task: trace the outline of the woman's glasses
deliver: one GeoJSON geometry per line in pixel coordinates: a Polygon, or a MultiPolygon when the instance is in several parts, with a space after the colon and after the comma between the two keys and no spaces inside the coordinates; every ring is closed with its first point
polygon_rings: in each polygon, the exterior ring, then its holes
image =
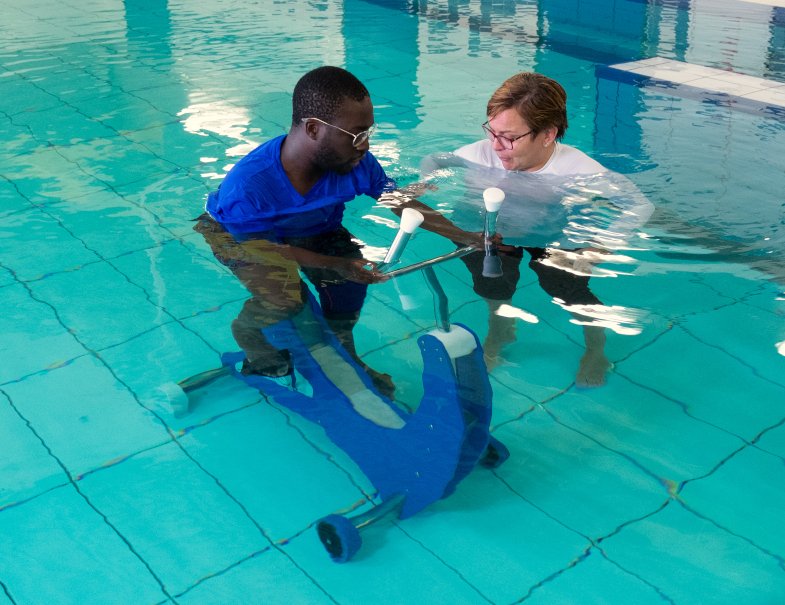
{"type": "Polygon", "coordinates": [[[533,129],[527,132],[518,136],[510,137],[497,134],[490,128],[488,120],[482,124],[482,128],[490,140],[495,140],[499,141],[503,148],[507,150],[512,150],[515,142],[516,141],[533,133],[533,129]]]}

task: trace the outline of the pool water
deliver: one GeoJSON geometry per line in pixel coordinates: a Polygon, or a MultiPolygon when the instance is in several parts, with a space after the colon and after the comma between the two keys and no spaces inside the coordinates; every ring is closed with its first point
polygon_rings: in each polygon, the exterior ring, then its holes
{"type": "MultiPolygon", "coordinates": [[[[4,0],[0,32],[0,356],[0,604],[458,603],[775,605],[785,601],[785,328],[785,163],[785,9],[755,1],[543,0],[532,2],[362,0],[294,2],[4,0]],[[476,468],[451,495],[408,519],[387,518],[362,531],[363,547],[348,564],[333,564],[318,539],[314,523],[330,513],[363,512],[379,501],[375,486],[318,426],[231,377],[193,393],[190,414],[175,416],[160,387],[218,366],[220,353],[237,350],[229,327],[248,294],[215,258],[191,222],[232,164],[258,144],[288,130],[292,87],[303,73],[322,64],[341,65],[356,74],[371,91],[378,128],[370,148],[401,186],[419,181],[421,159],[479,139],[487,98],[506,77],[523,70],[539,71],[562,82],[568,93],[570,127],[565,140],[622,174],[656,208],[649,221],[592,270],[591,289],[605,304],[592,311],[605,330],[612,369],[601,388],[579,388],[574,379],[584,349],[582,325],[543,291],[525,262],[505,319],[507,339],[488,373],[493,391],[492,434],[510,449],[510,459],[496,469],[476,468]],[[640,77],[623,66],[652,57],[766,80],[767,100],[753,100],[738,79],[731,94],[704,89],[675,76],[640,77]]],[[[413,410],[424,393],[417,338],[436,327],[433,296],[418,272],[372,287],[354,336],[364,363],[393,377],[399,404],[413,410]]],[[[450,317],[486,339],[492,318],[460,260],[450,260],[434,269],[449,301],[450,317]]],[[[345,224],[378,260],[395,236],[395,217],[369,198],[348,204],[345,224]]],[[[443,173],[423,199],[457,219],[470,193],[464,168],[443,173]]],[[[404,253],[404,263],[420,261],[455,248],[440,236],[418,231],[404,253]]]]}

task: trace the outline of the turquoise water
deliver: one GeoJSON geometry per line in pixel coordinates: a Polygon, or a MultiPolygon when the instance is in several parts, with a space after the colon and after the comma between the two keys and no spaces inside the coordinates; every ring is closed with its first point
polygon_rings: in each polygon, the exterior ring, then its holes
{"type": "MultiPolygon", "coordinates": [[[[0,330],[0,604],[450,603],[773,604],[785,602],[785,358],[783,121],[781,109],[749,106],[668,86],[639,86],[602,68],[656,55],[785,83],[785,10],[747,2],[323,2],[25,2],[6,0],[0,25],[0,330]],[[614,365],[605,386],[587,391],[573,384],[584,341],[581,327],[545,294],[525,265],[511,305],[537,321],[511,320],[516,333],[489,374],[494,393],[493,434],[510,448],[511,458],[497,470],[475,469],[450,497],[405,520],[386,519],[364,531],[362,550],[347,565],[332,564],[315,534],[314,522],[334,511],[366,510],[375,497],[373,484],[316,426],[230,378],[195,395],[192,413],[177,419],[157,388],[217,366],[220,353],[236,349],[229,327],[248,294],[217,261],[190,223],[227,170],[242,154],[289,127],[291,88],[302,73],[321,64],[343,65],[361,78],[372,93],[379,129],[371,149],[402,184],[418,180],[421,157],[479,139],[486,98],[501,81],[518,70],[538,70],[563,82],[569,94],[570,129],[565,140],[626,175],[657,208],[649,223],[612,261],[596,266],[591,288],[609,308],[606,353],[614,365]]],[[[374,285],[355,333],[364,362],[393,376],[401,403],[414,408],[422,393],[417,337],[435,326],[433,299],[418,274],[411,274],[397,285],[412,297],[406,309],[393,283],[374,285]]],[[[453,317],[485,338],[490,314],[459,260],[437,267],[453,317]]],[[[348,207],[346,225],[378,256],[394,238],[393,216],[362,198],[348,207]]],[[[448,241],[418,232],[405,254],[412,262],[451,249],[448,241]]],[[[423,199],[451,210],[463,194],[458,171],[423,199]]]]}

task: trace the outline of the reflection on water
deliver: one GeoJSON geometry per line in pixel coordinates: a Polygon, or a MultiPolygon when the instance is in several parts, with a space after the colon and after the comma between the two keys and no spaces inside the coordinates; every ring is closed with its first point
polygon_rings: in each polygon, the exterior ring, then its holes
{"type": "Polygon", "coordinates": [[[566,310],[572,313],[575,317],[569,321],[578,325],[591,326],[596,326],[610,329],[620,335],[631,336],[640,334],[642,329],[639,323],[643,316],[641,311],[613,305],[569,305],[557,300],[556,302],[566,310]]]}
{"type": "MultiPolygon", "coordinates": [[[[184,130],[189,133],[201,136],[219,135],[239,142],[225,150],[225,156],[235,158],[244,156],[258,146],[259,142],[248,137],[249,134],[259,134],[259,129],[249,128],[251,120],[248,112],[245,108],[232,105],[223,101],[214,101],[210,102],[193,102],[188,106],[179,111],[178,116],[184,118],[182,122],[184,130]]],[[[201,176],[212,179],[222,179],[234,164],[230,163],[225,165],[221,168],[222,172],[204,172],[201,176]]],[[[219,161],[219,158],[205,157],[202,162],[212,164],[219,161]]]]}
{"type": "Polygon", "coordinates": [[[629,256],[611,254],[590,248],[573,250],[559,249],[551,249],[546,257],[539,261],[544,265],[570,273],[574,275],[589,277],[618,277],[622,275],[632,275],[631,271],[621,271],[598,267],[600,263],[629,264],[638,263],[635,259],[629,256]]]}
{"type": "Polygon", "coordinates": [[[509,304],[502,304],[496,309],[495,314],[503,317],[512,318],[516,318],[529,323],[539,323],[537,316],[522,309],[509,304]]]}

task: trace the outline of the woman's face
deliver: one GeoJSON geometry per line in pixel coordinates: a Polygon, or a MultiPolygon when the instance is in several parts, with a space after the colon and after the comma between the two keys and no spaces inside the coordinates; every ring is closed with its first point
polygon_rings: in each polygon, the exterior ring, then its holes
{"type": "Polygon", "coordinates": [[[501,161],[505,169],[520,171],[536,171],[544,166],[553,153],[555,137],[557,132],[556,127],[549,127],[535,135],[526,121],[514,108],[504,110],[488,120],[488,127],[491,132],[490,138],[494,152],[501,161]]]}

